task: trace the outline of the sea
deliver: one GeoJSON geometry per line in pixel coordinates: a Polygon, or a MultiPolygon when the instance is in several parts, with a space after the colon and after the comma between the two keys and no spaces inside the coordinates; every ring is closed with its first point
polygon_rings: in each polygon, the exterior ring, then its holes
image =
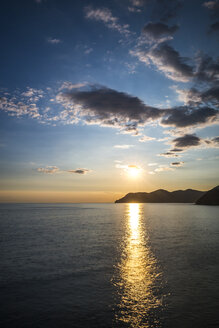
{"type": "Polygon", "coordinates": [[[219,327],[219,206],[200,206],[192,204],[0,204],[0,326],[4,328],[11,327],[51,328],[124,327],[165,327],[182,328],[219,327]]]}

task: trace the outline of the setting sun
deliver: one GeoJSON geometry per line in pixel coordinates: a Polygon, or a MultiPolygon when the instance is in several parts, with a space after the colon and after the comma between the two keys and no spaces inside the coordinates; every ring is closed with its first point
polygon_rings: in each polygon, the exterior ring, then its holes
{"type": "Polygon", "coordinates": [[[140,171],[140,168],[138,166],[134,165],[129,165],[127,171],[129,176],[133,178],[135,178],[139,175],[140,171]]]}

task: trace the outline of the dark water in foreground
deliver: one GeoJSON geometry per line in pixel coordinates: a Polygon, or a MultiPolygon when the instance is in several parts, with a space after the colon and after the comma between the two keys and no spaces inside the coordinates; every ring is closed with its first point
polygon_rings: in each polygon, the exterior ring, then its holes
{"type": "Polygon", "coordinates": [[[196,206],[191,204],[39,204],[23,204],[5,205],[1,204],[0,211],[1,252],[0,257],[1,268],[0,275],[0,327],[152,327],[184,327],[219,327],[219,207],[196,206]]]}

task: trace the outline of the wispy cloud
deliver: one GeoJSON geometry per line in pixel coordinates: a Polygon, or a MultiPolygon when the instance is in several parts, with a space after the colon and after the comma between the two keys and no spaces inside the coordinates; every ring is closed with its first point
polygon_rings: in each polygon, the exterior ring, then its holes
{"type": "Polygon", "coordinates": [[[41,173],[49,174],[66,173],[76,174],[83,175],[89,173],[87,172],[91,172],[91,170],[83,168],[72,169],[68,170],[61,170],[56,166],[45,166],[47,167],[42,168],[44,167],[37,168],[37,171],[41,173]]]}
{"type": "Polygon", "coordinates": [[[154,172],[160,172],[173,171],[174,169],[170,167],[163,166],[159,166],[161,167],[155,169],[154,172]]]}
{"type": "Polygon", "coordinates": [[[141,142],[147,142],[152,140],[156,140],[156,138],[144,135],[138,140],[141,142]]]}
{"type": "Polygon", "coordinates": [[[65,82],[64,81],[59,89],[59,91],[65,90],[69,90],[70,91],[75,89],[79,89],[86,86],[87,84],[87,82],[78,83],[74,83],[76,84],[66,81],[65,82]]]}
{"type": "Polygon", "coordinates": [[[157,166],[159,164],[155,163],[148,163],[148,166],[157,166]]]}
{"type": "Polygon", "coordinates": [[[210,10],[212,10],[216,12],[219,12],[219,2],[218,0],[214,0],[213,1],[209,1],[202,3],[204,4],[202,5],[210,10]]]}
{"type": "Polygon", "coordinates": [[[85,7],[85,17],[92,20],[99,21],[105,24],[110,29],[118,31],[119,33],[127,35],[130,34],[129,27],[129,25],[127,24],[123,24],[123,25],[119,23],[119,19],[113,15],[110,9],[106,8],[96,8],[96,9],[91,6],[87,6],[89,7],[85,7]]]}
{"type": "Polygon", "coordinates": [[[87,55],[89,55],[92,51],[93,53],[93,48],[89,48],[85,49],[84,53],[87,55]]]}
{"type": "Polygon", "coordinates": [[[55,174],[59,172],[60,171],[58,167],[56,166],[47,166],[44,168],[37,168],[37,171],[41,173],[51,174],[55,174]]]}
{"type": "Polygon", "coordinates": [[[135,146],[133,145],[123,144],[125,145],[114,145],[114,148],[121,149],[129,149],[135,146]]]}
{"type": "Polygon", "coordinates": [[[139,8],[129,6],[128,9],[129,12],[136,13],[140,13],[142,10],[139,8]]]}
{"type": "Polygon", "coordinates": [[[47,40],[48,43],[53,44],[58,44],[62,42],[61,40],[57,38],[53,38],[49,37],[47,40]]]}

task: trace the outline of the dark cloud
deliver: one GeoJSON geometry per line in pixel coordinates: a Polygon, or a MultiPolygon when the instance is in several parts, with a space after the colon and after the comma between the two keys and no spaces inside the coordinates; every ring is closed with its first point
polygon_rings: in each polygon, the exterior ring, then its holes
{"type": "Polygon", "coordinates": [[[90,172],[90,170],[81,168],[77,168],[79,169],[72,170],[68,170],[65,172],[77,174],[83,174],[81,175],[86,174],[89,172],[90,172]]]}
{"type": "Polygon", "coordinates": [[[184,148],[186,148],[194,146],[199,146],[201,143],[201,139],[195,135],[193,134],[186,134],[173,140],[172,143],[173,143],[175,147],[184,148]]]}
{"type": "Polygon", "coordinates": [[[131,54],[137,57],[141,61],[147,64],[147,65],[152,64],[160,71],[164,73],[166,77],[174,81],[187,82],[193,77],[193,67],[187,64],[187,58],[181,57],[179,53],[172,47],[165,43],[161,43],[156,47],[152,47],[148,50],[140,49],[134,50],[136,51],[131,51],[131,54]]]}
{"type": "Polygon", "coordinates": [[[187,98],[185,99],[187,103],[197,103],[201,104],[204,103],[209,104],[213,106],[218,107],[219,105],[219,85],[216,85],[204,90],[197,90],[196,88],[192,88],[189,90],[182,91],[182,94],[187,98]]]}
{"type": "Polygon", "coordinates": [[[218,106],[219,104],[219,85],[215,86],[214,86],[204,91],[200,94],[201,98],[202,101],[205,102],[211,102],[213,105],[218,106]]]}
{"type": "Polygon", "coordinates": [[[181,157],[179,155],[172,153],[174,152],[169,151],[164,153],[159,154],[159,156],[170,157],[181,157]]]}
{"type": "Polygon", "coordinates": [[[218,115],[218,110],[215,109],[210,107],[201,107],[195,108],[197,107],[182,106],[184,107],[179,107],[171,109],[169,109],[167,116],[161,120],[161,124],[169,126],[172,126],[180,128],[186,127],[195,126],[199,124],[208,124],[213,122],[217,119],[218,115]]]}
{"type": "MultiPolygon", "coordinates": [[[[45,109],[40,105],[29,102],[29,98],[33,98],[28,90],[28,97],[26,93],[21,93],[24,102],[19,101],[12,95],[0,98],[0,110],[8,112],[8,114],[20,117],[25,116],[38,119],[40,123],[56,124],[60,123],[67,124],[78,124],[80,120],[85,124],[96,124],[102,126],[118,128],[122,133],[128,133],[134,135],[138,135],[140,130],[147,124],[157,120],[163,126],[171,126],[178,128],[204,126],[214,124],[217,120],[219,112],[217,108],[219,99],[218,86],[212,86],[208,89],[201,92],[195,89],[188,90],[176,90],[188,98],[190,97],[190,102],[184,106],[162,109],[145,104],[140,98],[102,86],[94,86],[84,85],[83,88],[70,88],[68,87],[59,89],[56,95],[52,100],[51,107],[45,109]]],[[[37,97],[36,101],[40,101],[41,97],[37,97]]]]}
{"type": "Polygon", "coordinates": [[[180,55],[175,49],[170,46],[166,44],[161,44],[159,47],[154,49],[151,54],[154,58],[155,63],[157,59],[158,63],[160,63],[164,72],[166,71],[169,76],[174,78],[174,76],[183,78],[187,79],[193,76],[193,70],[191,66],[186,63],[187,59],[180,56],[180,55]]]}
{"type": "Polygon", "coordinates": [[[202,55],[197,56],[196,60],[197,62],[197,67],[196,71],[194,75],[195,79],[202,82],[202,81],[207,82],[214,83],[218,83],[219,71],[219,57],[215,60],[211,57],[210,56],[201,54],[202,55]]]}
{"type": "Polygon", "coordinates": [[[218,144],[219,144],[219,136],[215,137],[211,140],[215,143],[218,144]]]}
{"type": "Polygon", "coordinates": [[[169,27],[168,25],[158,22],[160,23],[148,23],[148,24],[144,26],[143,31],[144,35],[150,39],[155,40],[157,40],[165,36],[171,36],[177,31],[179,27],[176,25],[169,27]]]}
{"type": "Polygon", "coordinates": [[[171,152],[182,152],[184,150],[181,148],[175,148],[171,149],[171,152]]]}
{"type": "Polygon", "coordinates": [[[178,162],[175,162],[171,163],[171,166],[178,166],[178,167],[183,165],[185,163],[182,161],[178,162]]]}
{"type": "Polygon", "coordinates": [[[187,150],[192,147],[217,148],[219,147],[219,137],[217,136],[210,139],[204,139],[199,137],[194,134],[186,134],[182,136],[174,139],[174,140],[171,141],[171,143],[174,147],[173,149],[169,150],[166,154],[170,155],[166,157],[171,157],[170,154],[178,151],[179,152],[183,152],[187,150]],[[181,147],[179,148],[174,148],[176,147],[181,147]]]}
{"type": "Polygon", "coordinates": [[[105,126],[112,126],[122,129],[127,132],[136,132],[139,125],[143,125],[148,121],[159,118],[163,114],[162,110],[146,105],[137,97],[132,96],[128,94],[104,87],[100,88],[93,88],[87,91],[75,91],[63,93],[60,96],[61,101],[70,103],[78,108],[78,115],[88,124],[99,124],[105,126]]]}

